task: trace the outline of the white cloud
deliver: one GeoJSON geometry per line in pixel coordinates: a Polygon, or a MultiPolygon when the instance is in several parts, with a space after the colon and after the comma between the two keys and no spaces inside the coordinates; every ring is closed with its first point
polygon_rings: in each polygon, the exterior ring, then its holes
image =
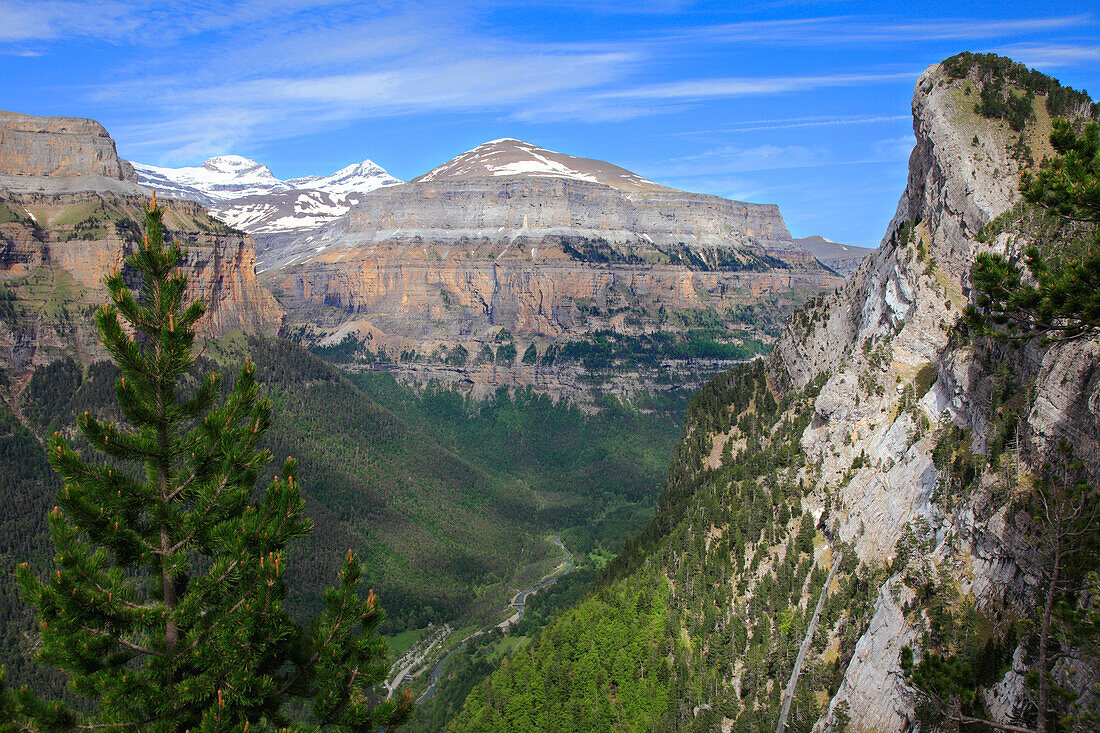
{"type": "Polygon", "coordinates": [[[609,92],[604,95],[609,98],[670,99],[699,100],[713,98],[753,96],[812,90],[825,87],[841,87],[902,80],[912,80],[918,77],[918,72],[867,74],[838,74],[818,76],[798,76],[755,78],[723,78],[686,80],[645,86],[609,92]]]}
{"type": "Polygon", "coordinates": [[[1100,61],[1100,46],[1077,46],[1066,44],[1017,44],[999,48],[997,53],[1010,57],[1028,66],[1043,68],[1049,68],[1075,66],[1083,64],[1092,64],[1100,61]]]}
{"type": "Polygon", "coordinates": [[[959,40],[1000,38],[1079,27],[1094,22],[1088,14],[1050,18],[1020,18],[1008,20],[984,20],[976,18],[932,18],[899,22],[888,17],[863,17],[841,16],[741,22],[686,29],[680,33],[681,37],[703,38],[730,43],[761,45],[805,44],[824,45],[868,43],[926,42],[932,40],[959,40]]]}

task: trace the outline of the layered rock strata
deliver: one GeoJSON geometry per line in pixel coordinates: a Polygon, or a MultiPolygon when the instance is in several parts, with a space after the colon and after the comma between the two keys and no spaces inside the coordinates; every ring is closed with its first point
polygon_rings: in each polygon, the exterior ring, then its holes
{"type": "MultiPolygon", "coordinates": [[[[132,166],[118,158],[113,141],[97,122],[72,118],[41,118],[4,112],[0,117],[0,290],[4,305],[0,318],[0,365],[19,370],[71,353],[84,358],[99,353],[91,313],[107,298],[102,282],[107,273],[125,266],[125,258],[141,238],[148,192],[136,184],[132,166]]],[[[201,206],[190,202],[162,201],[167,239],[178,241],[186,248],[189,297],[202,299],[209,309],[198,325],[201,335],[213,336],[232,330],[271,334],[279,329],[283,310],[255,278],[255,249],[251,238],[211,218],[201,206]]]]}
{"type": "Polygon", "coordinates": [[[65,177],[95,175],[115,180],[137,182],[136,173],[131,165],[118,157],[114,141],[103,126],[94,120],[68,117],[39,117],[11,112],[0,111],[0,175],[65,177]]]}
{"type": "MultiPolygon", "coordinates": [[[[614,167],[605,172],[594,163],[544,151],[537,153],[568,173],[482,175],[463,157],[413,182],[370,192],[345,217],[315,233],[262,250],[260,269],[288,311],[288,329],[302,329],[329,344],[352,335],[371,348],[393,352],[442,353],[459,346],[472,354],[492,343],[502,330],[516,339],[521,351],[532,343],[540,349],[602,330],[639,334],[670,328],[671,313],[690,311],[716,313],[733,336],[766,337],[760,325],[738,321],[737,309],[769,303],[776,322],[807,296],[837,286],[841,279],[792,241],[775,206],[749,204],[666,189],[614,167]]],[[[494,155],[494,143],[472,151],[499,163],[495,170],[525,169],[523,161],[494,155]]]]}

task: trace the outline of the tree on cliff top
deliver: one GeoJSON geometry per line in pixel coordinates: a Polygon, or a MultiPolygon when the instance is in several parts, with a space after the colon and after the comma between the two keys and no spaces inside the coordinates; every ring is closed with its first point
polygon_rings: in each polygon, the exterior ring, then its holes
{"type": "Polygon", "coordinates": [[[371,691],[388,670],[385,642],[376,632],[384,616],[372,591],[364,600],[359,594],[360,564],[349,550],[338,584],[324,593],[326,608],[308,628],[296,624],[282,609],[287,544],[310,531],[292,458],[259,496],[257,474],[272,458],[258,443],[270,423],[270,403],[260,396],[252,365],[246,361],[229,396],[218,405],[219,375],[207,374],[185,398],[185,378],[195,362],[195,325],[205,310],[202,302],[184,302],[187,276],[177,268],[184,254],[177,244],[164,245],[160,210],[154,197],[146,212],[146,238],[127,261],[141,278],[141,289],[134,294],[118,271],[105,279],[111,301],[95,314],[100,340],[122,372],[115,391],[128,427],[83,414],[77,424],[91,449],[107,456],[103,463],[90,463],[59,433],[50,438],[47,455],[64,482],[48,524],[57,553],[47,577],[39,578],[24,563],[17,574],[24,598],[36,611],[41,634],[36,658],[68,673],[74,693],[90,700],[91,713],[81,714],[60,703],[42,701],[25,688],[17,692],[0,688],[0,730],[214,731],[313,730],[374,730],[399,724],[412,708],[406,691],[399,702],[377,702],[371,691]],[[309,723],[296,719],[309,706],[309,723]]]}
{"type": "MultiPolygon", "coordinates": [[[[1096,337],[1100,332],[1100,236],[1093,232],[1090,250],[1080,258],[1064,258],[1053,266],[1037,245],[1031,245],[1024,254],[1031,281],[1025,282],[1020,266],[1001,255],[984,253],[978,255],[972,273],[977,305],[968,308],[967,319],[972,329],[995,337],[1024,340],[1039,336],[1052,342],[1096,337]]],[[[1067,120],[1057,119],[1050,137],[1058,156],[1036,174],[1027,169],[1021,176],[1020,189],[1025,199],[1066,220],[1094,224],[1100,221],[1100,133],[1096,122],[1088,122],[1079,135],[1067,120]]]]}

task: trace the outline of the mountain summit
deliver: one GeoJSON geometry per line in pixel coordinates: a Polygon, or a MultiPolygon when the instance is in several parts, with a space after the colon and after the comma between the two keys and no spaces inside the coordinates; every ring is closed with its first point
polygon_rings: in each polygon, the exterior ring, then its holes
{"type": "Polygon", "coordinates": [[[198,167],[168,168],[133,162],[141,183],[157,190],[168,197],[195,200],[206,205],[210,205],[244,196],[275,193],[290,190],[290,186],[275,177],[265,164],[237,155],[225,155],[210,158],[198,167]]]}
{"type": "Polygon", "coordinates": [[[336,194],[365,193],[387,185],[394,185],[402,182],[373,161],[367,160],[347,166],[328,176],[308,176],[284,181],[294,189],[306,189],[336,194]]]}
{"type": "Polygon", "coordinates": [[[484,143],[460,155],[417,178],[413,182],[438,182],[447,180],[515,176],[565,178],[603,184],[624,191],[668,191],[669,189],[623,168],[598,160],[577,157],[553,151],[513,138],[503,138],[484,143]]]}

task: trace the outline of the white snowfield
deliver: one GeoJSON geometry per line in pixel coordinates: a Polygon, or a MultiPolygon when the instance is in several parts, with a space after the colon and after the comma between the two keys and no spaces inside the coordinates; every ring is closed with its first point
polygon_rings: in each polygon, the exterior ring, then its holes
{"type": "Polygon", "coordinates": [[[316,228],[346,213],[365,193],[402,182],[369,159],[347,166],[327,176],[316,175],[284,180],[277,179],[265,165],[239,155],[225,155],[211,158],[198,167],[169,168],[137,163],[133,164],[143,185],[157,189],[163,196],[195,200],[209,207],[214,215],[229,225],[255,234],[289,232],[316,228]]]}

